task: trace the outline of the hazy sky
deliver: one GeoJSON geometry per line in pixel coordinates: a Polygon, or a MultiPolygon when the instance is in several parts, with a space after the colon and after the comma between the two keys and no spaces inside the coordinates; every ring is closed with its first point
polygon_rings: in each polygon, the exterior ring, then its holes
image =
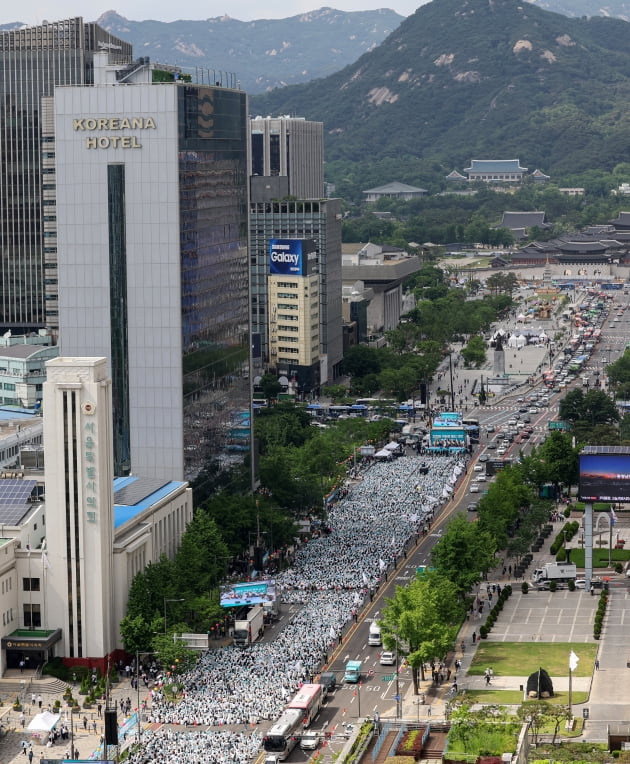
{"type": "Polygon", "coordinates": [[[107,10],[114,10],[122,16],[135,21],[150,19],[172,21],[177,19],[196,20],[226,15],[239,20],[247,20],[267,18],[284,18],[324,7],[332,7],[340,10],[351,11],[390,8],[405,16],[412,14],[418,6],[424,4],[428,0],[394,0],[390,3],[377,0],[341,0],[334,2],[311,0],[300,0],[288,3],[282,0],[271,0],[256,3],[251,0],[182,0],[178,2],[159,0],[120,0],[114,5],[115,0],[98,0],[94,2],[75,0],[54,0],[50,3],[39,0],[22,0],[15,4],[3,1],[0,11],[0,24],[19,21],[32,25],[38,24],[45,20],[52,21],[75,16],[83,16],[86,21],[94,21],[107,10]]]}

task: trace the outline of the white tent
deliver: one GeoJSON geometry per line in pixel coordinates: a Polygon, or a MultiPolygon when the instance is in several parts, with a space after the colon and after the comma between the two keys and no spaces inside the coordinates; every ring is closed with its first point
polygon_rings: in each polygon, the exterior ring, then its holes
{"type": "Polygon", "coordinates": [[[45,711],[36,715],[31,721],[28,726],[28,731],[32,733],[43,732],[49,732],[53,730],[60,718],[60,715],[45,711]]]}
{"type": "Polygon", "coordinates": [[[392,441],[386,445],[384,446],[384,450],[391,451],[395,451],[401,448],[401,446],[398,442],[392,441]]]}
{"type": "Polygon", "coordinates": [[[377,452],[376,451],[375,458],[378,459],[382,459],[391,460],[392,458],[392,453],[391,451],[384,448],[377,452]]]}
{"type": "Polygon", "coordinates": [[[526,345],[527,341],[525,335],[521,334],[517,337],[517,346],[519,347],[523,347],[526,345]]]}
{"type": "Polygon", "coordinates": [[[512,334],[509,338],[507,343],[508,347],[512,348],[517,347],[518,339],[516,335],[512,334]]]}

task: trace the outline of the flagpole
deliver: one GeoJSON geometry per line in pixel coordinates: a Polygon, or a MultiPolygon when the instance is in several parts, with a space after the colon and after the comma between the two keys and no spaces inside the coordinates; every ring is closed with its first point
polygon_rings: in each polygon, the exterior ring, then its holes
{"type": "Polygon", "coordinates": [[[572,675],[573,671],[577,669],[579,660],[579,658],[572,649],[571,649],[569,660],[569,700],[568,704],[570,719],[573,719],[572,708],[572,675]]]}
{"type": "Polygon", "coordinates": [[[614,509],[611,503],[611,512],[609,518],[609,555],[608,568],[612,567],[612,545],[613,531],[614,517],[615,519],[614,509]]]}

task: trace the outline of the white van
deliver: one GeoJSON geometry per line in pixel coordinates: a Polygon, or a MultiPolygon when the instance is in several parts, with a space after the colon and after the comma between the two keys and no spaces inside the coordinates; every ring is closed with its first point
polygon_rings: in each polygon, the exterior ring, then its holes
{"type": "Polygon", "coordinates": [[[369,628],[368,645],[375,646],[380,646],[382,642],[381,636],[381,632],[380,628],[376,622],[371,623],[369,628]]]}

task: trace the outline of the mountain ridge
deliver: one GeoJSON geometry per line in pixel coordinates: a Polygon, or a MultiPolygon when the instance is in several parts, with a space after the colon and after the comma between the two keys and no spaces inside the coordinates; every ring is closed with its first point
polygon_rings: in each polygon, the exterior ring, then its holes
{"type": "Polygon", "coordinates": [[[498,158],[519,157],[526,165],[564,174],[624,162],[630,135],[625,118],[630,92],[630,55],[626,52],[630,29],[626,21],[601,17],[571,18],[513,0],[433,0],[405,19],[380,46],[328,78],[251,98],[256,113],[290,113],[325,122],[327,161],[373,162],[409,156],[433,162],[439,172],[465,167],[472,157],[498,158]]]}
{"type": "Polygon", "coordinates": [[[326,76],[358,58],[363,53],[377,46],[405,18],[389,9],[370,11],[346,12],[325,7],[283,19],[262,19],[241,22],[226,15],[198,21],[181,20],[172,22],[128,20],[114,11],[106,11],[96,20],[103,28],[133,44],[134,56],[149,56],[152,60],[181,67],[184,72],[192,74],[194,79],[198,70],[231,70],[247,93],[257,93],[326,76]]]}

